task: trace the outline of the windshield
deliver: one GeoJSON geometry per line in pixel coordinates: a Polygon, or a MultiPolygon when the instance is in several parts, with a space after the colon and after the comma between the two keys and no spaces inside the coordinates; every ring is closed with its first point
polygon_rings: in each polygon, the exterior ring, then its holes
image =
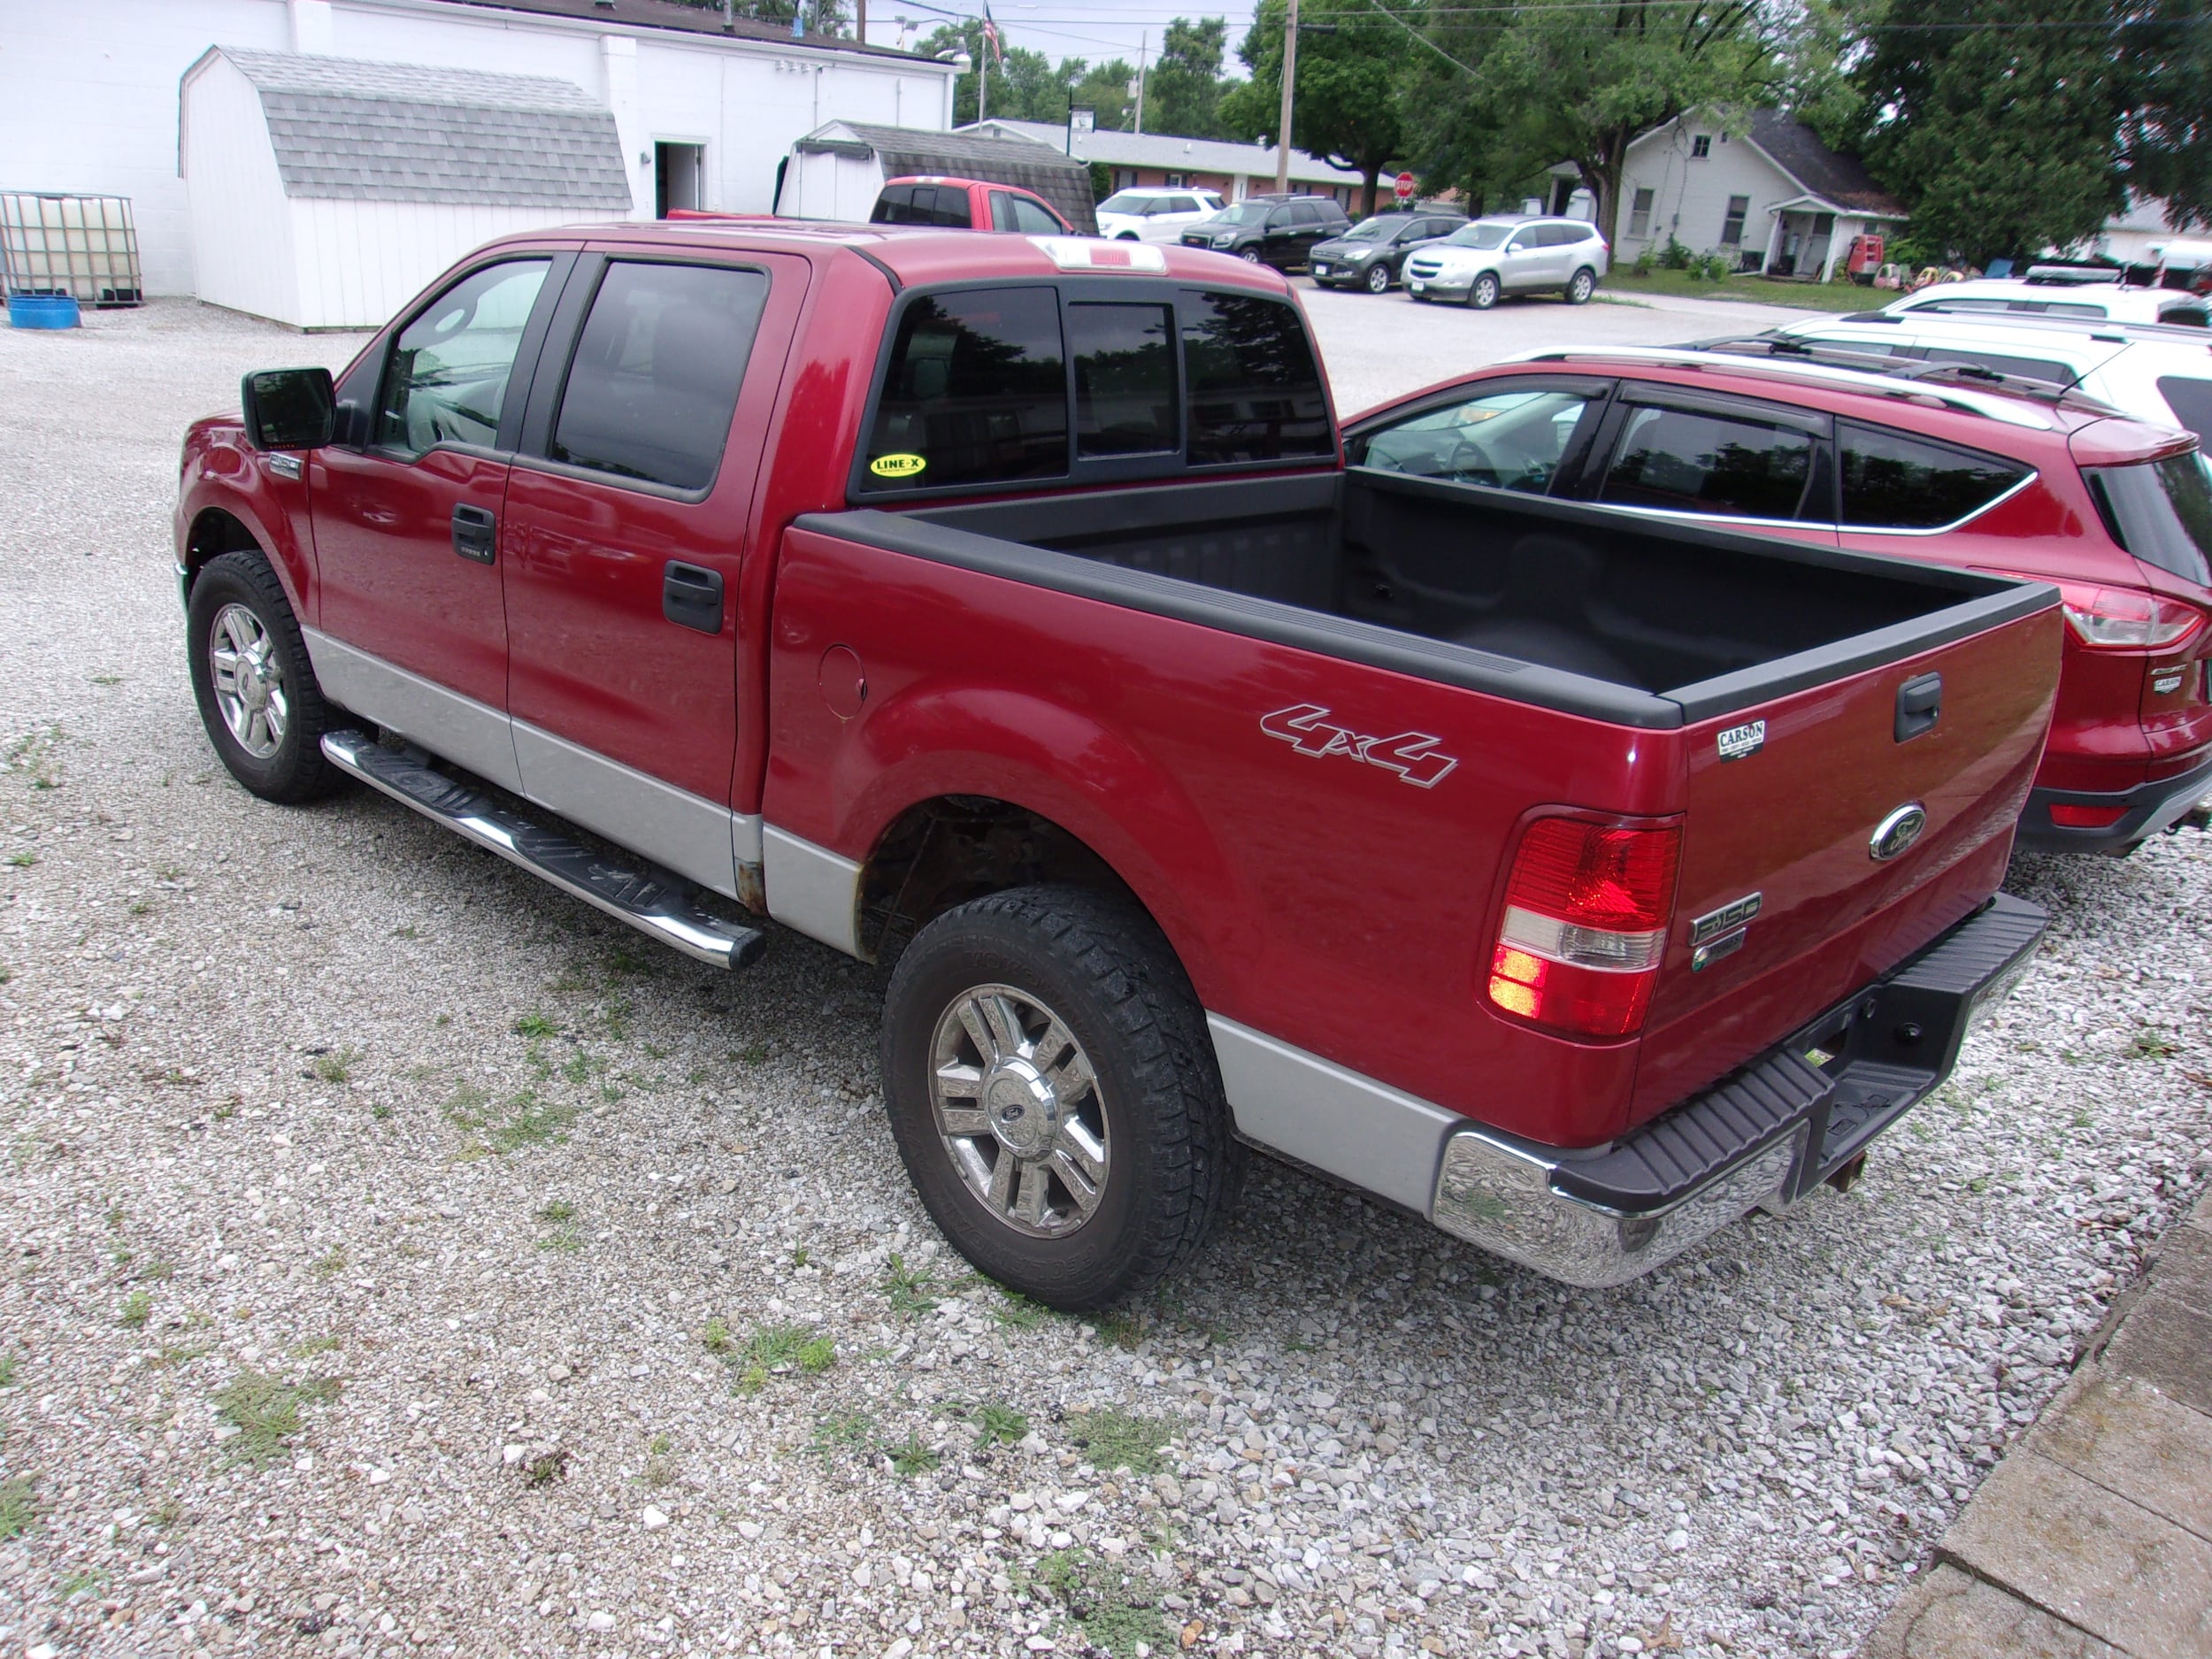
{"type": "Polygon", "coordinates": [[[2144,465],[2084,469],[2116,539],[2130,554],[2149,564],[2201,585],[2212,580],[2212,485],[2196,454],[2185,454],[2144,465]]]}
{"type": "Polygon", "coordinates": [[[1445,239],[1446,244],[1486,250],[1500,248],[1512,231],[1513,226],[1477,222],[1459,229],[1445,239]]]}
{"type": "Polygon", "coordinates": [[[1115,194],[1098,205],[1097,212],[1139,216],[1146,215],[1161,199],[1148,193],[1125,191],[1115,194]]]}
{"type": "Polygon", "coordinates": [[[1386,217],[1379,216],[1366,219],[1353,228],[1341,234],[1340,241],[1378,242],[1389,240],[1394,228],[1407,222],[1402,216],[1386,217]]]}
{"type": "Polygon", "coordinates": [[[1217,216],[1212,222],[1223,225],[1263,225],[1273,204],[1246,201],[1231,207],[1217,216]]]}

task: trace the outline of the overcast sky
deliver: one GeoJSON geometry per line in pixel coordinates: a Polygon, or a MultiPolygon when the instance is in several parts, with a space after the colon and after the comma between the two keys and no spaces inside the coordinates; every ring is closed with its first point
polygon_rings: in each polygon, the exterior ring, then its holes
{"type": "MultiPolygon", "coordinates": [[[[1244,73],[1235,51],[1250,26],[1255,8],[1253,0],[1225,5],[1174,5],[1171,0],[990,0],[991,11],[1007,44],[1042,52],[1055,61],[1074,56],[1095,62],[1119,56],[1136,65],[1141,39],[1156,57],[1168,23],[1176,17],[1225,17],[1228,24],[1225,68],[1236,75],[1244,73]]],[[[905,42],[910,46],[950,15],[981,16],[983,0],[931,0],[926,7],[913,0],[869,0],[869,37],[873,43],[897,44],[896,19],[903,16],[910,27],[905,42]]]]}

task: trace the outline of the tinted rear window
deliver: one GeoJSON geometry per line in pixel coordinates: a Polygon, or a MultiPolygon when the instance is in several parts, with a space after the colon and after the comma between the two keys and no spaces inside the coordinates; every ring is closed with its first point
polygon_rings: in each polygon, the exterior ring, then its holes
{"type": "Polygon", "coordinates": [[[1271,299],[1216,293],[1196,296],[1183,334],[1191,418],[1187,459],[1195,465],[1333,455],[1334,445],[1320,373],[1303,326],[1291,306],[1271,299]]]}
{"type": "Polygon", "coordinates": [[[1067,309],[1067,333],[1077,380],[1077,453],[1086,457],[1172,451],[1177,447],[1178,426],[1173,356],[1173,308],[1164,303],[1074,303],[1067,309]]]}
{"type": "Polygon", "coordinates": [[[2116,539],[2135,557],[2199,584],[2212,583],[2212,482],[2196,454],[2187,454],[2149,464],[2084,470],[2116,539]]]}
{"type": "Polygon", "coordinates": [[[964,188],[930,186],[887,187],[879,198],[872,215],[872,222],[921,225],[964,229],[972,227],[968,193],[964,188]]]}
{"type": "Polygon", "coordinates": [[[1964,365],[1984,368],[2000,373],[2034,380],[2062,387],[2070,387],[2078,377],[2062,363],[1975,349],[1932,346],[1918,351],[1917,355],[1932,363],[1964,365]]]}
{"type": "Polygon", "coordinates": [[[1839,424],[1842,522],[1859,528],[1933,528],[1960,521],[1991,503],[2026,475],[2027,469],[2013,462],[1911,439],[1898,434],[1846,422],[1839,424]]]}
{"type": "Polygon", "coordinates": [[[870,481],[923,488],[1062,476],[1068,468],[1066,373],[1056,290],[1048,287],[961,292],[918,298],[902,314],[867,455],[870,481]]]}
{"type": "Polygon", "coordinates": [[[1648,406],[1632,409],[1599,497],[1606,503],[1717,515],[1782,520],[1794,518],[1810,475],[1814,440],[1803,431],[1682,410],[1648,406]]]}

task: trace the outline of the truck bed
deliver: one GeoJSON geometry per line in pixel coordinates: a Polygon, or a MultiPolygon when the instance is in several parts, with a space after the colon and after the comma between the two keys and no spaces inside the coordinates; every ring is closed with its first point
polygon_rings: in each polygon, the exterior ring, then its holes
{"type": "Polygon", "coordinates": [[[1341,474],[1246,479],[813,518],[813,526],[891,550],[908,551],[1623,725],[1664,728],[1707,719],[1923,651],[2044,607],[2043,590],[2009,580],[1694,526],[1627,518],[1618,513],[1474,487],[1357,468],[1341,474]]]}

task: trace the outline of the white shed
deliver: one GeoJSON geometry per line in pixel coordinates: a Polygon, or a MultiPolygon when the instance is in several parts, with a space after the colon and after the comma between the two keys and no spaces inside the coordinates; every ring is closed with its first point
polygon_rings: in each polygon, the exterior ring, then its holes
{"type": "Polygon", "coordinates": [[[626,219],[632,200],[613,115],[572,83],[553,79],[216,47],[202,56],[183,79],[180,167],[187,184],[201,299],[308,329],[379,326],[435,274],[472,247],[501,234],[556,224],[626,219]]]}

